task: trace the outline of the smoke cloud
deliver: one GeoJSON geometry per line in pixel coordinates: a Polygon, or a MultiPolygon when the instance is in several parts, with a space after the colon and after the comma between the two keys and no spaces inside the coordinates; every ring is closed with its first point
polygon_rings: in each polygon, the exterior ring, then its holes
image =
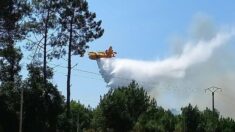
{"type": "Polygon", "coordinates": [[[215,107],[220,111],[222,115],[235,117],[235,102],[234,104],[235,96],[233,95],[235,92],[235,61],[233,39],[234,41],[234,33],[232,30],[222,31],[218,31],[207,21],[202,17],[204,21],[200,19],[195,20],[197,24],[193,24],[192,28],[192,38],[187,41],[179,41],[185,43],[181,45],[181,50],[177,49],[174,55],[160,60],[148,61],[125,59],[103,59],[97,60],[97,63],[103,78],[109,87],[115,88],[128,85],[133,80],[134,80],[144,87],[152,97],[156,98],[158,105],[171,109],[177,109],[190,103],[197,106],[201,109],[207,107],[211,108],[211,93],[205,93],[205,89],[211,86],[222,87],[222,92],[218,91],[215,95],[215,107]]]}

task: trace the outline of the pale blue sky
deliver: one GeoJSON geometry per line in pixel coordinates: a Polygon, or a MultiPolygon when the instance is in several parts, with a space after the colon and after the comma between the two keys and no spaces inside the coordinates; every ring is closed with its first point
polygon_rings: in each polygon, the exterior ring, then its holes
{"type": "MultiPolygon", "coordinates": [[[[183,37],[187,35],[189,28],[195,15],[202,14],[209,16],[216,25],[234,25],[235,21],[235,0],[177,0],[173,1],[167,0],[145,0],[147,1],[139,0],[88,0],[90,10],[97,13],[97,18],[102,20],[102,26],[105,30],[103,37],[93,42],[89,43],[90,48],[89,51],[104,50],[111,45],[113,46],[114,50],[118,52],[117,58],[125,58],[143,60],[153,60],[166,57],[169,55],[169,42],[172,37],[177,36],[183,37]]],[[[93,108],[98,104],[100,96],[106,93],[108,90],[105,83],[101,77],[96,75],[85,73],[75,70],[72,71],[72,79],[71,98],[77,100],[86,105],[90,104],[93,108]]],[[[88,59],[87,54],[82,59],[78,56],[74,56],[73,59],[74,64],[78,63],[77,68],[98,73],[99,71],[96,62],[88,59]]],[[[60,91],[66,96],[66,78],[65,74],[68,72],[63,68],[55,68],[55,76],[52,82],[58,85],[60,91]]],[[[66,62],[61,60],[57,63],[66,66],[66,62]]]]}

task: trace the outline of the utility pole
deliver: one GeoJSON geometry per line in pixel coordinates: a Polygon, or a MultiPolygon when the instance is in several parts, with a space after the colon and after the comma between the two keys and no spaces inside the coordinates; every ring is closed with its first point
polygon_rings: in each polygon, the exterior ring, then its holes
{"type": "Polygon", "coordinates": [[[23,109],[23,87],[21,91],[21,95],[20,108],[20,114],[19,127],[19,132],[22,132],[22,123],[23,109]]]}
{"type": "MultiPolygon", "coordinates": [[[[212,108],[213,112],[212,115],[213,113],[213,117],[214,119],[215,118],[215,114],[214,101],[214,93],[218,90],[220,90],[221,93],[222,89],[214,86],[210,87],[204,90],[206,91],[204,92],[209,91],[212,93],[212,108]]],[[[215,127],[213,127],[213,132],[215,132],[215,127]]],[[[215,122],[215,120],[213,119],[213,125],[215,122]]]]}
{"type": "Polygon", "coordinates": [[[81,131],[80,130],[79,117],[79,113],[78,111],[77,120],[77,132],[81,131]]]}
{"type": "Polygon", "coordinates": [[[218,90],[220,90],[221,93],[222,89],[218,87],[217,87],[214,86],[210,87],[204,90],[206,91],[204,92],[209,91],[212,93],[212,105],[213,117],[214,115],[215,110],[214,107],[214,93],[218,90]]]}

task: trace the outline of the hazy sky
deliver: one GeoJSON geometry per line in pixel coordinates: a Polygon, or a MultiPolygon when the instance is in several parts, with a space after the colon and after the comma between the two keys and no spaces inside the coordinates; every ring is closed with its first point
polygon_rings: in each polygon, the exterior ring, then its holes
{"type": "MultiPolygon", "coordinates": [[[[93,42],[89,43],[90,48],[89,51],[104,50],[111,45],[117,53],[117,58],[126,58],[138,60],[153,60],[165,58],[171,54],[171,48],[169,45],[173,38],[186,38],[190,31],[189,26],[190,28],[195,17],[199,15],[209,17],[216,26],[221,26],[234,25],[235,21],[235,0],[179,0],[175,1],[165,0],[150,0],[146,1],[140,0],[88,0],[89,8],[92,12],[96,12],[97,18],[102,20],[102,26],[105,30],[103,37],[93,42]]],[[[87,54],[82,58],[75,56],[73,58],[73,64],[79,63],[72,72],[72,80],[71,95],[72,99],[78,100],[86,105],[90,104],[93,108],[98,104],[100,96],[106,93],[108,89],[101,76],[87,73],[76,70],[77,69],[81,69],[97,73],[99,73],[98,67],[96,61],[89,60],[87,54]]],[[[55,68],[55,76],[52,82],[58,85],[60,91],[66,96],[66,74],[67,72],[65,68],[55,68]]],[[[66,62],[60,60],[55,63],[66,66],[66,62]]]]}

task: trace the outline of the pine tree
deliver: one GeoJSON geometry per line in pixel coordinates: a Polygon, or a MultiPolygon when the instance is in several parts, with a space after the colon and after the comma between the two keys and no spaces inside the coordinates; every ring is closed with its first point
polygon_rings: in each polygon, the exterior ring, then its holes
{"type": "Polygon", "coordinates": [[[19,92],[21,88],[21,78],[19,74],[21,67],[19,63],[22,58],[22,54],[20,48],[16,47],[17,42],[24,39],[28,31],[24,27],[25,22],[24,17],[30,14],[30,10],[27,0],[6,0],[8,1],[0,0],[0,10],[1,8],[0,15],[0,94],[0,118],[0,123],[3,131],[13,131],[11,132],[17,131],[18,125],[18,116],[17,114],[19,110],[19,92]]]}
{"type": "Polygon", "coordinates": [[[43,84],[44,82],[44,87],[46,87],[47,81],[47,66],[48,50],[48,46],[50,42],[51,39],[50,39],[53,34],[54,30],[56,29],[57,17],[58,16],[57,11],[59,8],[58,0],[32,0],[32,10],[33,8],[32,14],[29,18],[28,27],[33,35],[34,35],[34,38],[32,39],[36,39],[36,43],[35,41],[30,41],[33,43],[29,43],[27,46],[27,48],[31,50],[35,49],[39,47],[42,48],[43,52],[43,73],[44,79],[43,84]],[[42,39],[37,39],[37,38],[41,38],[42,39]],[[40,45],[43,44],[42,46],[40,45]]]}
{"type": "Polygon", "coordinates": [[[57,35],[53,40],[51,44],[53,47],[53,51],[52,55],[57,58],[59,58],[65,55],[67,50],[68,62],[67,84],[67,117],[70,117],[70,88],[71,82],[70,84],[71,76],[71,62],[72,64],[71,56],[74,55],[79,55],[82,57],[86,51],[86,49],[90,47],[86,44],[102,36],[104,31],[101,27],[101,20],[97,21],[95,20],[96,16],[96,14],[92,12],[89,11],[88,7],[88,3],[84,0],[60,0],[62,6],[59,13],[60,15],[59,24],[60,22],[60,27],[59,31],[57,35]]]}
{"type": "Polygon", "coordinates": [[[24,19],[23,21],[24,16],[28,15],[30,11],[30,9],[26,0],[9,0],[5,1],[1,0],[0,3],[0,10],[1,8],[0,17],[0,57],[1,55],[0,62],[0,72],[1,74],[0,81],[5,82],[9,82],[14,83],[19,76],[18,74],[21,68],[20,69],[19,61],[21,60],[22,56],[21,52],[19,48],[15,48],[16,43],[21,40],[25,38],[27,31],[24,27],[24,19]]]}

